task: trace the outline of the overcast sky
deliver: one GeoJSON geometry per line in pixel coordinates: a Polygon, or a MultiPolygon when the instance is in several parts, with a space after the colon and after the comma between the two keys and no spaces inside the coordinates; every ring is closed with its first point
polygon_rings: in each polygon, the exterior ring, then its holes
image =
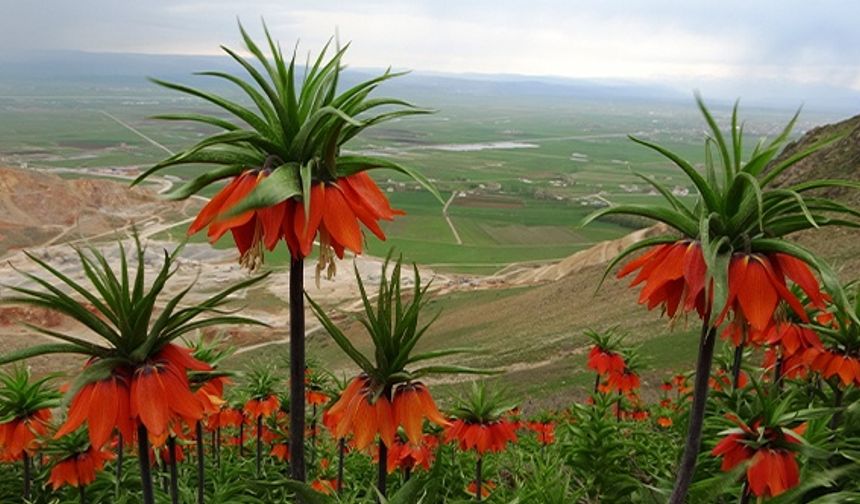
{"type": "Polygon", "coordinates": [[[452,1],[352,0],[348,1],[244,0],[0,0],[0,52],[28,49],[68,49],[94,51],[190,54],[217,54],[219,44],[241,46],[235,24],[237,15],[253,33],[258,35],[261,15],[284,47],[300,39],[304,50],[317,48],[338,29],[341,40],[354,42],[346,63],[356,67],[394,67],[449,72],[506,73],[593,78],[613,78],[685,83],[711,79],[765,79],[794,84],[819,84],[860,91],[860,1],[764,1],[746,0],[692,1],[630,0],[608,1],[534,0],[520,1],[500,0],[452,1]]]}

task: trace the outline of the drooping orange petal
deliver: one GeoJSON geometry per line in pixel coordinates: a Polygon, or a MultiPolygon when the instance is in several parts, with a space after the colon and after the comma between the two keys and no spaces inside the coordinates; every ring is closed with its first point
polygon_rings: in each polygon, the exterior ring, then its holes
{"type": "Polygon", "coordinates": [[[824,298],[817,280],[807,264],[803,261],[787,254],[779,253],[773,254],[782,272],[787,276],[805,292],[816,306],[824,307],[824,298]]]}
{"type": "Polygon", "coordinates": [[[737,296],[742,312],[752,327],[762,331],[766,329],[773,319],[773,315],[777,305],[778,297],[776,290],[765,268],[761,263],[762,259],[756,256],[749,258],[744,276],[739,279],[740,284],[737,296]]]}
{"type": "Polygon", "coordinates": [[[373,440],[378,430],[376,413],[376,409],[368,403],[366,397],[359,396],[354,399],[357,403],[357,410],[353,419],[353,423],[356,448],[360,450],[366,448],[373,440]]]}
{"type": "MultiPolygon", "coordinates": [[[[232,228],[238,227],[251,221],[255,216],[255,210],[249,210],[238,215],[227,217],[217,217],[212,222],[207,233],[210,241],[214,243],[228,230],[232,228]]],[[[263,177],[250,172],[244,176],[242,181],[235,188],[224,202],[220,215],[226,214],[252,191],[263,177]]]]}
{"type": "Polygon", "coordinates": [[[137,413],[142,424],[147,428],[149,435],[155,437],[166,436],[169,414],[169,410],[165,394],[165,388],[160,376],[153,366],[145,366],[136,371],[132,381],[131,394],[132,409],[137,413]]]}
{"type": "Polygon", "coordinates": [[[234,178],[219,191],[202,209],[188,230],[188,235],[195,234],[214,220],[221,211],[224,204],[227,199],[244,178],[244,173],[234,178]]]}
{"type": "Polygon", "coordinates": [[[366,206],[380,218],[387,220],[391,220],[396,215],[404,215],[405,213],[399,210],[392,209],[388,199],[369,175],[365,172],[360,172],[338,180],[347,182],[356,192],[361,197],[365,200],[366,206]]]}
{"type": "Polygon", "coordinates": [[[422,406],[417,394],[413,388],[409,387],[405,391],[400,393],[395,397],[395,401],[399,402],[399,406],[396,410],[398,416],[397,421],[403,427],[410,442],[414,445],[420,444],[422,436],[423,418],[421,410],[422,406]]]}
{"type": "Polygon", "coordinates": [[[448,421],[439,411],[428,389],[423,384],[417,385],[418,398],[422,407],[423,415],[427,417],[428,420],[442,427],[449,425],[448,421]]]}
{"type": "Polygon", "coordinates": [[[765,495],[769,480],[770,466],[769,461],[764,454],[764,450],[759,450],[753,457],[747,470],[747,477],[750,489],[756,496],[761,496],[765,495]]]}
{"type": "Polygon", "coordinates": [[[390,447],[394,445],[394,438],[396,431],[396,426],[392,409],[391,404],[386,397],[382,396],[376,400],[375,409],[376,421],[381,439],[386,446],[390,447]]]}
{"type": "Polygon", "coordinates": [[[651,247],[646,251],[628,262],[620,269],[616,275],[617,278],[622,278],[641,268],[664,250],[664,249],[669,246],[664,244],[651,247]]]}
{"type": "Polygon", "coordinates": [[[91,383],[84,386],[76,395],[72,400],[68,415],[65,422],[57,431],[54,436],[54,439],[58,439],[76,430],[81,426],[88,416],[94,384],[91,383]]]}
{"type": "Polygon", "coordinates": [[[386,240],[385,235],[377,221],[379,218],[367,205],[365,200],[359,195],[344,178],[345,183],[340,183],[339,185],[347,202],[357,218],[376,236],[381,240],[386,240]]]}
{"type": "Polygon", "coordinates": [[[309,255],[320,224],[322,220],[326,197],[325,184],[321,183],[317,183],[311,187],[310,202],[310,210],[309,215],[306,220],[304,206],[301,202],[296,204],[294,218],[294,227],[296,235],[299,241],[300,250],[303,257],[307,257],[309,255]]]}
{"type": "Polygon", "coordinates": [[[109,440],[116,424],[117,407],[117,391],[116,382],[112,377],[95,383],[92,394],[91,405],[88,416],[88,429],[91,444],[95,447],[100,448],[109,440]]]}
{"type": "Polygon", "coordinates": [[[287,202],[284,201],[273,206],[264,208],[257,211],[257,215],[261,223],[263,231],[263,236],[264,244],[268,250],[272,251],[275,247],[283,234],[281,230],[284,219],[286,215],[287,202]]]}
{"type": "Polygon", "coordinates": [[[346,248],[358,254],[362,252],[362,236],[358,222],[354,213],[345,199],[341,190],[337,185],[329,186],[325,201],[325,208],[323,214],[323,223],[333,239],[346,248]]]}

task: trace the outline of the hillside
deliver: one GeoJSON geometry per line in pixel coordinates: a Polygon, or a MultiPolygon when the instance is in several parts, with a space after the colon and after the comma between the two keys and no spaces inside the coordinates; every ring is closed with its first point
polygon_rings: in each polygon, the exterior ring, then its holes
{"type": "Polygon", "coordinates": [[[128,228],[133,224],[140,225],[145,221],[174,222],[188,217],[200,204],[195,200],[179,203],[167,202],[159,198],[154,191],[148,188],[129,189],[126,181],[95,178],[65,178],[51,171],[14,169],[0,167],[0,258],[12,250],[48,245],[56,242],[73,240],[84,237],[90,239],[103,234],[110,234],[119,229],[128,228]]]}
{"type": "MultiPolygon", "coordinates": [[[[594,378],[584,367],[587,340],[582,332],[588,328],[603,329],[614,326],[629,333],[631,340],[641,345],[640,351],[649,369],[643,373],[644,390],[653,389],[669,372],[690,368],[696,353],[695,321],[679,322],[672,326],[656,312],[651,312],[636,304],[637,295],[626,288],[628,282],[609,277],[601,289],[595,292],[608,260],[633,240],[647,235],[647,230],[621,239],[602,243],[548,267],[515,269],[503,274],[494,288],[454,293],[438,297],[430,306],[443,312],[424,343],[426,349],[462,346],[476,348],[474,355],[457,358],[459,362],[468,365],[505,368],[501,379],[520,397],[529,397],[526,406],[561,404],[572,397],[581,398],[594,378]]],[[[840,123],[813,129],[789,146],[780,159],[800,151],[832,132],[848,133],[844,138],[805,160],[779,183],[787,184],[814,177],[860,179],[860,120],[860,116],[840,123]]],[[[847,280],[855,277],[860,268],[860,231],[840,228],[827,228],[819,232],[801,234],[794,238],[822,256],[847,280]]],[[[314,335],[309,352],[335,368],[349,366],[338,350],[324,335],[314,335]]],[[[845,191],[831,191],[826,195],[848,202],[857,202],[859,195],[845,191]]],[[[368,343],[361,327],[355,323],[348,332],[362,346],[368,343]]]]}

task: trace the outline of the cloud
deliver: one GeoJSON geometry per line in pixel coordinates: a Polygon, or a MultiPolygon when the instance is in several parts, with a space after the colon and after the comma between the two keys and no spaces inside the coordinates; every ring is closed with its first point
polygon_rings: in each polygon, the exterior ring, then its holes
{"type": "Polygon", "coordinates": [[[334,3],[307,1],[148,0],[144,2],[118,2],[106,0],[81,0],[51,3],[2,0],[4,4],[0,28],[0,50],[13,51],[27,48],[127,52],[215,54],[221,42],[236,47],[241,44],[234,23],[238,14],[253,33],[260,35],[258,19],[264,15],[273,33],[288,47],[301,38],[303,48],[317,48],[337,30],[343,39],[354,41],[348,61],[358,67],[397,67],[456,72],[509,73],[687,82],[704,79],[774,79],[802,83],[817,83],[860,90],[860,33],[853,24],[860,18],[860,3],[831,1],[763,1],[679,2],[667,0],[637,0],[593,2],[555,0],[437,1],[356,0],[334,3]]]}

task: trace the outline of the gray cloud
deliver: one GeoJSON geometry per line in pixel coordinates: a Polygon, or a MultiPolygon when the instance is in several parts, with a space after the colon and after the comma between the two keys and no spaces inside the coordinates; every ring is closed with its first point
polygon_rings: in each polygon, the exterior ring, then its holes
{"type": "Polygon", "coordinates": [[[839,1],[760,1],[682,2],[666,0],[634,0],[598,2],[552,0],[440,1],[355,0],[347,2],[289,1],[165,0],[124,1],[104,0],[44,1],[0,0],[0,53],[30,49],[72,49],[92,51],[215,54],[219,44],[240,45],[234,19],[238,16],[259,35],[259,17],[264,15],[274,32],[286,46],[301,38],[305,47],[317,47],[338,28],[343,37],[355,41],[350,61],[359,66],[401,66],[427,70],[497,72],[683,81],[693,79],[770,79],[827,84],[860,90],[860,33],[855,26],[860,17],[860,3],[839,1]]]}

